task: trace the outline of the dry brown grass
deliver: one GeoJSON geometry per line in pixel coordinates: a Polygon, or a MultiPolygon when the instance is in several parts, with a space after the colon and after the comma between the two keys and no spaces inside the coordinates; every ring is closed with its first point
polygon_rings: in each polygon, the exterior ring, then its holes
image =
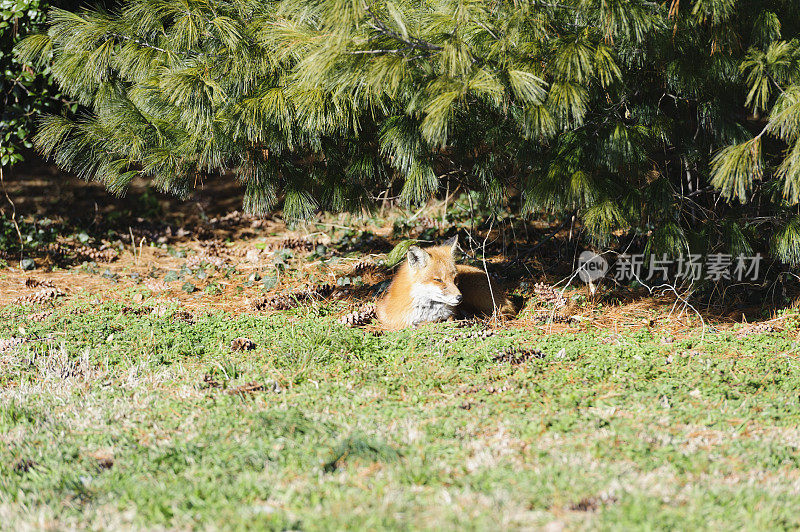
{"type": "MultiPolygon", "coordinates": [[[[667,295],[657,296],[630,294],[621,302],[602,306],[590,300],[558,310],[528,300],[526,308],[519,318],[489,325],[535,330],[547,333],[559,333],[578,330],[583,327],[592,327],[614,334],[622,334],[645,328],[656,330],[659,334],[677,339],[686,337],[704,322],[719,328],[732,326],[736,321],[724,315],[702,314],[702,322],[696,312],[667,295]]],[[[206,249],[200,241],[189,240],[174,244],[187,252],[187,258],[174,257],[160,248],[145,246],[135,252],[129,246],[120,255],[119,261],[98,267],[120,276],[115,281],[79,267],[64,270],[25,272],[11,267],[0,272],[0,306],[11,305],[17,299],[34,293],[38,288],[26,286],[27,279],[50,282],[68,295],[51,304],[55,305],[74,298],[90,298],[94,300],[130,303],[133,291],[140,291],[146,287],[141,281],[154,269],[162,272],[180,269],[193,255],[202,255],[206,249]],[[139,275],[139,282],[130,277],[134,272],[139,275]]],[[[248,251],[257,250],[252,239],[228,243],[219,255],[226,266],[234,266],[237,272],[228,279],[218,274],[204,281],[193,280],[199,290],[191,294],[182,290],[183,280],[164,283],[168,289],[144,293],[149,305],[176,303],[191,313],[223,311],[235,315],[258,312],[251,307],[252,301],[264,295],[259,283],[248,287],[243,284],[250,274],[265,269],[270,252],[260,252],[257,263],[247,256],[248,251]],[[213,281],[221,292],[211,295],[201,290],[213,281]]],[[[309,288],[309,280],[320,275],[314,262],[300,261],[290,275],[282,275],[279,290],[284,293],[309,288]]],[[[347,291],[344,298],[352,309],[368,302],[369,285],[383,280],[388,272],[370,271],[365,277],[366,286],[347,291]]],[[[335,284],[337,276],[351,275],[358,260],[342,261],[327,271],[325,280],[335,284]]],[[[303,237],[302,232],[286,232],[257,242],[279,242],[288,235],[303,237]]],[[[580,289],[566,294],[583,293],[580,289]]]]}
{"type": "MultiPolygon", "coordinates": [[[[254,219],[234,214],[241,202],[241,191],[231,179],[211,179],[191,201],[183,202],[157,194],[159,206],[169,214],[168,244],[187,253],[185,258],[174,257],[144,237],[125,241],[117,261],[98,264],[94,274],[75,264],[61,270],[45,256],[37,257],[38,270],[28,273],[12,267],[0,271],[0,306],[10,305],[36,291],[24,283],[29,277],[52,283],[68,295],[51,303],[60,304],[73,298],[129,302],[132,290],[142,291],[151,271],[158,270],[162,275],[146,284],[159,289],[143,294],[150,305],[176,303],[191,313],[222,311],[236,315],[253,311],[250,302],[264,295],[258,282],[246,287],[244,282],[253,272],[263,274],[269,268],[270,252],[287,240],[298,239],[330,245],[332,230],[347,229],[367,230],[391,245],[393,221],[403,214],[398,209],[388,210],[380,223],[341,215],[320,217],[315,225],[290,229],[278,218],[254,219]],[[237,271],[231,276],[214,275],[205,280],[192,280],[199,290],[190,294],[181,289],[183,281],[163,283],[163,272],[177,269],[208,255],[237,271]],[[202,292],[212,281],[219,287],[216,294],[202,292]],[[107,270],[118,277],[117,282],[97,274],[107,270]],[[138,274],[138,282],[130,274],[138,274]]],[[[679,339],[704,323],[723,328],[743,319],[742,309],[722,309],[716,312],[703,311],[702,317],[669,295],[658,295],[601,287],[599,293],[578,304],[570,300],[566,308],[556,309],[529,301],[523,314],[502,325],[556,333],[584,327],[599,328],[613,334],[654,327],[663,335],[679,339]]],[[[101,223],[112,211],[135,210],[138,195],[142,195],[146,183],[137,181],[127,199],[111,198],[99,186],[60,176],[49,166],[36,163],[18,168],[7,179],[13,197],[20,198],[19,212],[29,216],[62,216],[94,212],[92,223],[101,223]],[[54,197],[64,200],[56,203],[47,200],[54,197]]],[[[385,253],[385,249],[366,249],[357,257],[341,257],[337,264],[321,268],[319,260],[307,260],[308,248],[296,254],[302,259],[291,263],[292,272],[280,273],[279,293],[299,292],[315,285],[335,282],[338,276],[360,274],[365,284],[345,290],[344,299],[352,310],[372,301],[373,288],[391,272],[368,268],[356,273],[353,269],[385,253]]],[[[487,260],[496,271],[508,273],[510,264],[516,267],[507,280],[514,284],[521,280],[553,282],[563,272],[546,257],[571,237],[567,226],[535,254],[508,247],[512,232],[495,225],[487,239],[493,256],[487,260]]],[[[552,224],[542,220],[529,222],[525,229],[543,234],[551,232],[552,224]]],[[[119,234],[147,234],[149,221],[138,218],[129,223],[142,223],[139,233],[127,226],[117,228],[119,234]]],[[[441,212],[443,204],[434,202],[417,220],[422,228],[431,215],[441,212]]],[[[475,251],[475,242],[461,243],[468,252],[475,251]]],[[[164,235],[150,235],[149,239],[164,240],[164,235]]],[[[61,245],[77,245],[60,237],[61,245]]],[[[583,290],[569,291],[570,296],[583,290]]]]}

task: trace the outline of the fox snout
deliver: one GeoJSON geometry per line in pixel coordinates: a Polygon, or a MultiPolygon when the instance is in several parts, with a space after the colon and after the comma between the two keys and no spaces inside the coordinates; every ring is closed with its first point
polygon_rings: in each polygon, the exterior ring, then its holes
{"type": "Polygon", "coordinates": [[[458,288],[453,283],[452,288],[442,284],[442,282],[417,282],[411,285],[411,295],[413,299],[422,302],[437,302],[451,306],[456,306],[463,300],[463,296],[458,288]]]}
{"type": "Polygon", "coordinates": [[[442,297],[442,302],[452,306],[458,305],[463,299],[463,295],[455,285],[448,287],[442,290],[441,289],[442,297]]]}
{"type": "Polygon", "coordinates": [[[455,284],[451,290],[446,290],[445,293],[449,297],[451,301],[449,303],[452,305],[458,305],[463,299],[463,295],[458,289],[455,284]]]}

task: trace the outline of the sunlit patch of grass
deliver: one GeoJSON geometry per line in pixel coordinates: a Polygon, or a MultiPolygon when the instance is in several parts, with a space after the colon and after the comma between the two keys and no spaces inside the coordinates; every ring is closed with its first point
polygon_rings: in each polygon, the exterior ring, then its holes
{"type": "Polygon", "coordinates": [[[800,522],[793,506],[799,491],[800,418],[798,348],[786,332],[739,337],[728,331],[697,333],[665,345],[657,332],[646,329],[618,335],[615,344],[607,344],[608,331],[583,327],[556,334],[507,328],[485,339],[458,339],[452,323],[378,335],[337,325],[335,313],[301,308],[285,313],[233,316],[224,312],[201,313],[186,321],[175,306],[159,314],[124,311],[119,303],[92,304],[75,298],[41,322],[28,323],[22,309],[0,309],[0,337],[12,336],[23,325],[28,335],[47,339],[24,344],[0,355],[0,522],[13,528],[49,523],[58,528],[161,527],[306,529],[383,528],[463,529],[540,527],[555,522],[571,528],[735,528],[744,523],[760,528],[795,528],[800,522]],[[545,355],[516,364],[495,360],[495,351],[515,346],[540,349],[545,355]],[[255,351],[230,351],[230,341],[242,335],[256,342],[255,351]]]}

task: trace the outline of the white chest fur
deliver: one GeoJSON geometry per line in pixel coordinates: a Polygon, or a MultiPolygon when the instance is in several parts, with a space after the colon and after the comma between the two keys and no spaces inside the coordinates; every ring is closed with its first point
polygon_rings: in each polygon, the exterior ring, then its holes
{"type": "Polygon", "coordinates": [[[454,307],[435,301],[429,301],[425,302],[415,302],[409,315],[409,319],[410,325],[416,325],[427,322],[434,322],[446,320],[454,314],[454,307]]]}
{"type": "Polygon", "coordinates": [[[408,318],[409,325],[415,326],[421,323],[443,321],[447,319],[453,315],[455,311],[454,307],[439,300],[441,293],[431,293],[436,290],[423,285],[412,287],[412,306],[408,318]]]}

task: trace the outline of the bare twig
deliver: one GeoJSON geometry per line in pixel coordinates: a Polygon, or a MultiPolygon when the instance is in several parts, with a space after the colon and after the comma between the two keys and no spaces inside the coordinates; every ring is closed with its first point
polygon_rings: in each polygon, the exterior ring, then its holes
{"type": "Polygon", "coordinates": [[[146,237],[143,236],[139,244],[139,255],[137,259],[137,265],[141,259],[142,252],[143,248],[143,245],[146,241],[146,237]]]}
{"type": "Polygon", "coordinates": [[[427,206],[428,205],[423,205],[419,210],[408,219],[408,222],[410,222],[414,220],[424,211],[427,206]]]}
{"type": "Polygon", "coordinates": [[[492,314],[493,318],[497,318],[497,306],[495,303],[495,299],[491,279],[489,274],[485,257],[486,257],[486,244],[491,232],[493,225],[494,217],[492,217],[489,228],[483,241],[482,246],[482,259],[483,267],[487,280],[490,292],[490,296],[492,300],[493,312],[492,314]]]}
{"type": "Polygon", "coordinates": [[[530,249],[526,251],[523,255],[523,257],[528,257],[535,251],[551,239],[561,230],[569,223],[571,223],[578,211],[573,211],[566,219],[549,234],[530,249]]]}
{"type": "Polygon", "coordinates": [[[14,203],[10,197],[6,188],[4,179],[4,175],[2,166],[0,166],[0,184],[2,187],[4,194],[12,209],[11,219],[19,238],[20,244],[20,260],[22,257],[22,252],[24,247],[24,243],[22,235],[16,217],[16,208],[14,203]]]}
{"type": "Polygon", "coordinates": [[[132,229],[129,225],[129,233],[131,238],[131,242],[133,250],[133,256],[136,264],[138,265],[138,261],[136,253],[136,243],[135,238],[132,231],[132,229]]]}
{"type": "MultiPolygon", "coordinates": [[[[652,295],[654,291],[661,290],[664,292],[672,292],[676,298],[676,301],[680,301],[685,307],[691,309],[700,319],[702,327],[700,343],[703,343],[706,330],[706,325],[702,315],[687,299],[679,293],[677,287],[668,283],[663,283],[659,285],[650,286],[643,281],[632,268],[631,273],[637,281],[648,290],[648,293],[652,295]]],[[[572,275],[558,282],[554,286],[558,285],[566,280],[567,282],[561,292],[563,298],[563,293],[579,273],[585,266],[581,266],[572,275]]],[[[621,255],[614,251],[607,251],[598,255],[602,256],[606,254],[612,254],[621,255]]]]}
{"type": "Polygon", "coordinates": [[[472,235],[475,231],[474,218],[474,210],[471,192],[467,192],[467,196],[469,200],[470,216],[470,250],[474,255],[474,250],[472,246],[472,242],[473,238],[472,235]]]}

